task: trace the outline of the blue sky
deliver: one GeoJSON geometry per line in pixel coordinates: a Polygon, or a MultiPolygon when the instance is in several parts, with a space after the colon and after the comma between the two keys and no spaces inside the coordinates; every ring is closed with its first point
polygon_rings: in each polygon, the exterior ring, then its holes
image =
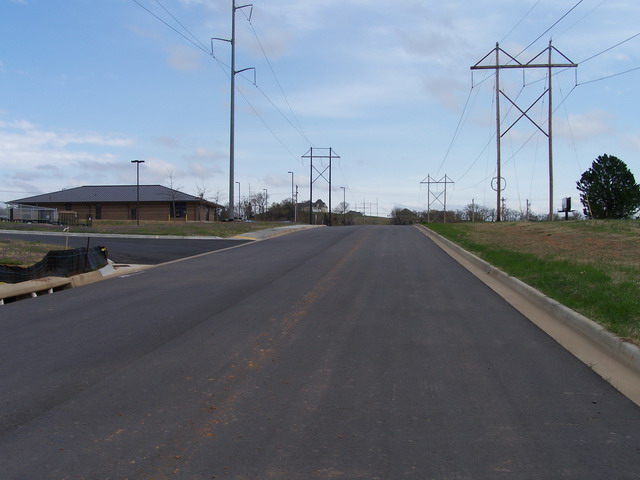
{"type": "MultiPolygon", "coordinates": [[[[556,48],[580,66],[554,75],[554,204],[559,210],[562,196],[578,199],[574,184],[597,156],[606,153],[620,157],[640,180],[640,138],[638,89],[640,53],[640,4],[634,0],[421,1],[413,0],[255,0],[251,21],[247,21],[248,8],[237,12],[237,69],[256,67],[257,88],[250,72],[237,76],[235,177],[242,196],[268,189],[269,201],[280,201],[291,196],[291,170],[302,202],[309,197],[309,163],[301,157],[311,148],[332,147],[341,158],[333,163],[333,206],[342,201],[342,189],[351,208],[386,216],[395,206],[424,210],[429,202],[424,177],[450,177],[447,199],[449,208],[460,208],[472,202],[495,208],[491,179],[495,176],[495,78],[491,71],[471,73],[470,68],[499,43],[504,50],[526,62],[547,47],[551,37],[556,48]]],[[[0,201],[82,185],[135,183],[134,159],[145,159],[140,172],[142,184],[164,184],[194,194],[204,185],[208,199],[228,202],[229,108],[229,46],[223,42],[214,42],[215,60],[209,53],[212,37],[230,37],[231,0],[0,0],[0,201]],[[144,6],[192,41],[178,34],[139,5],[144,6]]],[[[548,211],[547,140],[532,124],[522,120],[502,140],[506,206],[521,211],[529,200],[535,213],[548,211]]],[[[502,72],[500,87],[524,109],[546,89],[545,76],[531,70],[502,72]]],[[[532,118],[545,123],[547,103],[539,103],[530,110],[532,118]]],[[[505,127],[516,118],[504,99],[501,104],[505,127]]],[[[313,196],[328,201],[327,185],[317,181],[313,196]]]]}

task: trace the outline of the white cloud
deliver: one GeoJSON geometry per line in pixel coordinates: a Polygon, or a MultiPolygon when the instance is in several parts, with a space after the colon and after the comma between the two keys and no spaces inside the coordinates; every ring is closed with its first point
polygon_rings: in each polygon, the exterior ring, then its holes
{"type": "Polygon", "coordinates": [[[156,139],[156,142],[163,146],[170,148],[176,148],[179,146],[179,142],[176,138],[169,136],[161,136],[156,139]]]}
{"type": "Polygon", "coordinates": [[[390,91],[380,85],[365,83],[352,83],[335,86],[323,86],[297,93],[289,97],[293,106],[300,106],[297,114],[309,117],[342,118],[356,118],[373,105],[381,106],[390,91]]]}
{"type": "Polygon", "coordinates": [[[556,134],[566,137],[572,137],[575,139],[586,139],[604,135],[608,135],[612,132],[612,128],[609,122],[614,118],[611,113],[600,110],[596,110],[585,114],[569,114],[568,119],[559,119],[554,126],[554,130],[556,134]]]}
{"type": "Polygon", "coordinates": [[[623,142],[625,146],[631,150],[636,152],[640,152],[640,133],[635,133],[633,134],[629,134],[623,137],[623,142]]]}
{"type": "Polygon", "coordinates": [[[30,185],[37,182],[44,188],[59,189],[61,177],[67,182],[77,178],[89,177],[106,179],[120,161],[110,152],[98,153],[75,149],[79,146],[88,148],[95,147],[99,149],[106,147],[118,148],[132,145],[132,140],[121,136],[91,132],[67,132],[42,129],[30,122],[23,120],[0,121],[0,162],[4,169],[4,180],[16,185],[21,182],[30,185]]]}
{"type": "Polygon", "coordinates": [[[201,65],[200,61],[202,54],[192,48],[184,46],[175,46],[168,48],[167,64],[172,68],[179,71],[191,72],[201,70],[201,65]]]}
{"type": "Polygon", "coordinates": [[[227,158],[227,153],[225,152],[209,151],[208,149],[201,147],[195,149],[191,154],[185,155],[185,158],[189,160],[205,161],[209,161],[218,162],[222,160],[227,158]]]}

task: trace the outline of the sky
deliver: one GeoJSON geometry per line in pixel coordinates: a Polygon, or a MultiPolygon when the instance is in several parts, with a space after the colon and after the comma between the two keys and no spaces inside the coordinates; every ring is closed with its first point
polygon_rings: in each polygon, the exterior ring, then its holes
{"type": "MultiPolygon", "coordinates": [[[[640,181],[640,125],[638,119],[640,69],[640,3],[635,0],[447,0],[253,0],[253,6],[236,10],[236,70],[252,68],[236,75],[234,199],[265,192],[270,203],[291,198],[292,171],[300,202],[309,200],[310,175],[309,150],[322,154],[332,149],[332,207],[345,200],[352,210],[386,217],[395,207],[422,211],[444,200],[444,185],[421,182],[446,179],[447,209],[461,209],[470,203],[496,208],[496,111],[494,70],[470,70],[497,46],[524,64],[543,52],[538,61],[545,64],[550,40],[554,43],[553,63],[577,62],[578,67],[553,69],[553,209],[560,210],[562,197],[572,197],[575,209],[579,198],[574,184],[597,156],[607,153],[621,158],[640,181]]],[[[130,160],[141,159],[140,184],[162,184],[224,204],[229,199],[230,44],[213,38],[231,38],[231,0],[0,0],[0,202],[83,185],[136,184],[136,169],[130,160]]],[[[543,214],[549,211],[548,138],[525,118],[501,137],[503,193],[506,208],[543,214]]],[[[547,131],[546,69],[510,69],[500,71],[502,132],[519,116],[507,96],[547,131]]],[[[329,184],[314,171],[313,197],[329,202],[329,184]]],[[[326,160],[316,158],[313,165],[322,173],[326,160]]],[[[480,65],[496,64],[493,55],[480,65]]]]}

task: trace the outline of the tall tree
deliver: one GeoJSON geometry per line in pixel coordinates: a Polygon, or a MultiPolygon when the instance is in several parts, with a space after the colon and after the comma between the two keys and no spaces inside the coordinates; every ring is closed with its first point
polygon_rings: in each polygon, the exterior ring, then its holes
{"type": "Polygon", "coordinates": [[[577,184],[577,188],[580,192],[580,199],[584,208],[584,214],[590,218],[601,219],[617,219],[630,217],[640,209],[640,185],[637,184],[633,175],[624,162],[616,157],[605,154],[596,158],[591,167],[583,173],[577,184]]]}

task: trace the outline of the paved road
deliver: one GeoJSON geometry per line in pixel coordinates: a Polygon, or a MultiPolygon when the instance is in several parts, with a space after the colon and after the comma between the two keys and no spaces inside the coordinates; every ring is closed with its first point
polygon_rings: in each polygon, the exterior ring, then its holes
{"type": "Polygon", "coordinates": [[[0,307],[0,479],[272,479],[276,480],[351,479],[637,479],[640,471],[640,409],[581,364],[412,227],[343,227],[306,231],[160,267],[133,275],[0,307]]]}
{"type": "MultiPolygon", "coordinates": [[[[125,263],[149,265],[154,265],[207,252],[239,245],[249,240],[225,239],[177,239],[149,237],[145,238],[94,236],[68,236],[68,245],[73,248],[86,247],[89,239],[90,246],[103,246],[107,247],[109,259],[117,263],[125,263]]],[[[15,238],[55,245],[65,245],[65,236],[27,233],[10,233],[0,232],[0,238],[15,238]]]]}

